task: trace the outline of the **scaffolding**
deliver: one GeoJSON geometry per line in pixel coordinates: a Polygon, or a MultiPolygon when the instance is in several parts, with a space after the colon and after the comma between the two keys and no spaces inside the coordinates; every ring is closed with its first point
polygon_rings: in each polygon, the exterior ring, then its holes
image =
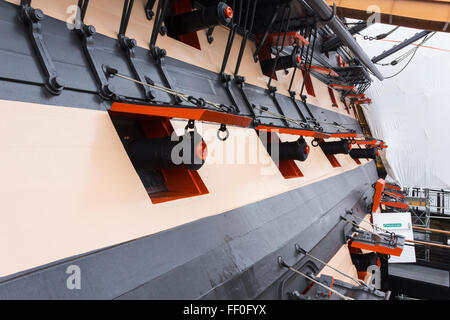
{"type": "MultiPolygon", "coordinates": [[[[441,189],[422,188],[412,187],[404,188],[405,194],[405,200],[408,204],[410,209],[413,226],[430,228],[430,223],[432,218],[450,219],[450,191],[441,189]]],[[[416,256],[417,260],[428,265],[432,264],[442,267],[446,267],[450,266],[450,258],[446,249],[433,248],[426,246],[416,246],[416,256]]],[[[441,239],[441,236],[434,235],[430,232],[418,230],[414,230],[414,239],[437,243],[441,243],[448,238],[441,239]]]]}

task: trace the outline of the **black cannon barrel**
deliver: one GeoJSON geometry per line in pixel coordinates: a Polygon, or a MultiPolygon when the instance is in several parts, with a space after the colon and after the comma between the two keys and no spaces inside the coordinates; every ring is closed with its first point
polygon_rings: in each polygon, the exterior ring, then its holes
{"type": "MultiPolygon", "coordinates": [[[[289,55],[285,56],[279,57],[278,61],[276,62],[275,71],[288,69],[294,67],[300,67],[301,63],[301,57],[298,55],[289,55]]],[[[266,60],[260,62],[263,73],[271,73],[276,59],[275,58],[266,60]]]]}
{"type": "Polygon", "coordinates": [[[171,16],[167,17],[164,21],[169,36],[173,37],[205,29],[219,25],[226,25],[230,23],[233,15],[233,9],[224,2],[220,2],[216,5],[202,9],[171,16]]]}
{"type": "MultiPolygon", "coordinates": [[[[279,142],[278,148],[279,152],[278,159],[281,160],[295,160],[304,161],[307,159],[310,149],[303,137],[301,137],[297,140],[292,142],[279,142]]],[[[267,146],[267,150],[272,157],[276,156],[272,153],[276,150],[270,142],[267,146]]]]}
{"type": "Polygon", "coordinates": [[[376,157],[378,154],[379,153],[376,148],[367,148],[365,149],[352,149],[350,152],[350,156],[353,158],[363,158],[376,159],[376,157]]]}
{"type": "Polygon", "coordinates": [[[206,144],[200,135],[195,132],[189,132],[184,135],[176,137],[173,140],[171,137],[139,139],[129,143],[127,146],[127,151],[134,166],[138,169],[164,169],[182,167],[192,170],[196,170],[200,169],[206,160],[207,150],[206,144]]]}
{"type": "Polygon", "coordinates": [[[325,154],[329,155],[332,154],[349,154],[349,153],[352,148],[352,147],[348,140],[339,140],[341,141],[324,142],[320,142],[319,144],[325,154]]]}

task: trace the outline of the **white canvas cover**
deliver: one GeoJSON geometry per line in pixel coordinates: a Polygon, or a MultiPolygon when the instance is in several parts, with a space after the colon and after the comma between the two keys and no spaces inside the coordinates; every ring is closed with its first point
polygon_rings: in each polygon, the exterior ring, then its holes
{"type": "MultiPolygon", "coordinates": [[[[373,76],[373,82],[366,94],[374,103],[362,107],[374,137],[384,140],[389,147],[382,152],[382,159],[388,173],[388,179],[405,186],[431,187],[449,189],[450,185],[450,65],[450,33],[438,32],[417,50],[409,65],[398,76],[380,81],[373,76]]],[[[383,40],[364,40],[361,35],[374,36],[392,30],[395,26],[382,24],[375,24],[355,36],[358,42],[371,58],[379,54],[422,30],[401,27],[383,40]]],[[[386,77],[393,75],[402,69],[410,57],[394,66],[377,66],[382,74],[386,77]]],[[[378,63],[389,63],[407,51],[418,46],[411,45],[382,60],[378,63]]],[[[414,43],[420,43],[422,39],[414,43]]]]}

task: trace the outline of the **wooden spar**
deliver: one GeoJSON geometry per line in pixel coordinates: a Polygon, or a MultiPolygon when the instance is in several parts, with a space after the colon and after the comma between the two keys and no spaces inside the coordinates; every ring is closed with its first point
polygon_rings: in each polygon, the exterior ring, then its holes
{"type": "Polygon", "coordinates": [[[450,235],[450,231],[441,230],[437,229],[427,228],[415,226],[413,226],[413,229],[428,231],[433,232],[439,233],[448,234],[450,235]]]}
{"type": "Polygon", "coordinates": [[[414,240],[405,240],[405,242],[408,242],[413,243],[426,245],[431,246],[443,248],[450,249],[450,246],[442,244],[438,244],[429,242],[414,240]]]}

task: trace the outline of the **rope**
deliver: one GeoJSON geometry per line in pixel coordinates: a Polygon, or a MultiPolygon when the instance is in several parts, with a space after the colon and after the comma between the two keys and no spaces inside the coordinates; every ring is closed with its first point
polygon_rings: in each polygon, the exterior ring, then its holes
{"type": "Polygon", "coordinates": [[[336,268],[317,258],[309,254],[308,252],[304,251],[303,252],[304,254],[311,258],[334,270],[344,276],[348,278],[361,285],[363,285],[370,289],[370,287],[363,281],[359,279],[357,279],[343,272],[336,268]]]}
{"type": "MultiPolygon", "coordinates": [[[[380,234],[378,234],[361,226],[356,224],[356,222],[352,220],[348,220],[348,219],[342,216],[341,217],[344,221],[351,222],[353,226],[354,226],[371,234],[382,238],[386,241],[391,242],[391,238],[387,238],[386,235],[380,234]]],[[[363,219],[358,218],[361,220],[359,221],[364,221],[368,223],[373,227],[381,230],[387,233],[392,236],[393,235],[395,236],[396,234],[392,232],[388,231],[378,227],[363,219]]]]}
{"type": "Polygon", "coordinates": [[[363,36],[363,39],[366,40],[371,40],[369,41],[376,40],[380,40],[385,38],[394,32],[400,27],[398,26],[397,26],[390,31],[386,33],[380,34],[374,37],[366,36],[368,35],[363,36]]]}
{"type": "Polygon", "coordinates": [[[295,273],[296,273],[319,285],[328,290],[334,293],[338,296],[345,300],[353,300],[355,299],[346,296],[335,290],[330,287],[327,286],[312,278],[301,272],[290,266],[288,266],[288,269],[295,273]]]}
{"type": "MultiPolygon", "coordinates": [[[[358,228],[363,230],[371,234],[382,238],[386,241],[391,242],[391,238],[387,238],[387,236],[382,234],[378,234],[370,230],[365,228],[358,225],[353,221],[351,221],[352,224],[358,228]]],[[[395,233],[389,232],[390,235],[396,235],[395,233]]]]}
{"type": "Polygon", "coordinates": [[[385,79],[389,79],[394,77],[401,73],[410,63],[420,47],[433,36],[437,33],[435,32],[424,38],[420,44],[414,48],[411,49],[396,59],[395,59],[388,64],[379,64],[383,66],[392,65],[397,65],[399,61],[400,62],[403,61],[406,57],[412,54],[411,58],[409,60],[402,69],[393,75],[386,77],[383,78],[385,79]]]}

